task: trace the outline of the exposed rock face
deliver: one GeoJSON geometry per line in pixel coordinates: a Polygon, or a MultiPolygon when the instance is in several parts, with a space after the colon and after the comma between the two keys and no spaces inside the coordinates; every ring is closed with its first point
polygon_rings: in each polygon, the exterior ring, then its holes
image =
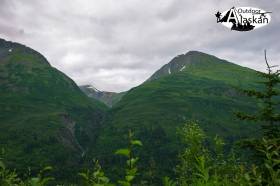
{"type": "Polygon", "coordinates": [[[73,149],[74,150],[78,152],[81,156],[84,154],[84,150],[82,146],[79,143],[75,135],[75,132],[76,122],[70,118],[70,116],[66,114],[62,114],[61,116],[63,124],[64,124],[65,128],[61,128],[60,133],[60,135],[58,135],[58,139],[66,146],[73,149]]]}

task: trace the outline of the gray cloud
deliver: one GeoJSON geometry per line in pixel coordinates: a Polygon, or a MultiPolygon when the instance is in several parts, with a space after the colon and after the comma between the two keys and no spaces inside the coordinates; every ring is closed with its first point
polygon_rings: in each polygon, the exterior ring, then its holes
{"type": "Polygon", "coordinates": [[[75,0],[71,1],[61,0],[48,0],[44,1],[34,0],[19,1],[15,0],[0,0],[0,37],[25,44],[37,50],[47,57],[51,64],[68,75],[79,84],[92,84],[101,90],[118,91],[126,90],[143,82],[155,71],[174,57],[179,54],[185,53],[189,50],[198,50],[218,56],[241,65],[260,70],[264,70],[263,49],[268,49],[268,57],[276,65],[280,56],[278,52],[280,48],[279,41],[280,18],[278,11],[280,4],[278,0],[265,1],[245,0],[234,4],[219,0],[204,1],[200,0],[167,0],[163,1],[137,0],[124,0],[116,2],[115,0],[75,0]],[[246,33],[233,32],[215,22],[214,13],[218,10],[223,11],[233,6],[252,6],[272,11],[272,21],[269,26],[246,33]]]}

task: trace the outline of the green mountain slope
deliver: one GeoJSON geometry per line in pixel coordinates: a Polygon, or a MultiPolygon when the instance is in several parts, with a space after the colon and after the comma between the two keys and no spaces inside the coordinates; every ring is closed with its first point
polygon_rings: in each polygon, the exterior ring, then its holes
{"type": "MultiPolygon", "coordinates": [[[[109,112],[107,120],[100,137],[98,139],[98,151],[97,156],[108,164],[117,164],[120,160],[107,155],[112,153],[117,149],[126,146],[125,136],[130,128],[134,132],[136,137],[143,141],[144,146],[141,152],[141,168],[148,171],[154,167],[159,173],[159,180],[162,176],[172,174],[176,163],[176,159],[178,152],[181,148],[181,144],[177,134],[180,127],[186,122],[190,120],[197,120],[206,133],[211,136],[219,135],[223,137],[230,143],[245,136],[256,135],[255,131],[259,127],[253,124],[249,125],[237,120],[234,115],[234,111],[242,111],[253,112],[255,108],[252,100],[240,94],[235,88],[242,88],[257,87],[258,78],[255,71],[200,52],[192,51],[184,55],[180,55],[164,66],[153,75],[146,82],[139,86],[130,90],[109,112]]],[[[112,170],[112,166],[107,169],[112,170]]]]}
{"type": "Polygon", "coordinates": [[[239,66],[235,64],[222,59],[217,58],[217,57],[200,52],[196,51],[190,51],[184,55],[180,55],[171,60],[168,64],[165,65],[153,74],[147,81],[155,80],[155,79],[176,73],[183,72],[201,77],[210,78],[208,79],[225,81],[230,84],[236,86],[252,86],[252,84],[257,85],[256,80],[256,76],[255,71],[244,67],[239,66]]]}
{"type": "Polygon", "coordinates": [[[53,165],[56,170],[60,170],[61,177],[78,168],[95,142],[98,131],[101,125],[107,107],[101,102],[88,98],[71,79],[51,66],[43,56],[37,52],[29,48],[19,44],[0,40],[0,148],[5,150],[4,158],[10,168],[15,168],[20,171],[29,167],[36,170],[40,167],[48,165],[53,165]]]}

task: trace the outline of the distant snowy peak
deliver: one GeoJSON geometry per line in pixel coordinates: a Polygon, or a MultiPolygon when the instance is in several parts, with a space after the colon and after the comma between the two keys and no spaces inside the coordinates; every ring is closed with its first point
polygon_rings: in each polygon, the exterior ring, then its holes
{"type": "Polygon", "coordinates": [[[86,85],[86,88],[94,90],[96,92],[101,92],[93,86],[91,85],[86,85]]]}
{"type": "Polygon", "coordinates": [[[83,85],[78,87],[80,87],[80,88],[88,97],[96,99],[106,104],[107,106],[111,107],[120,100],[121,100],[122,96],[125,95],[126,92],[117,93],[115,92],[101,91],[95,88],[94,86],[90,85],[83,85]]]}

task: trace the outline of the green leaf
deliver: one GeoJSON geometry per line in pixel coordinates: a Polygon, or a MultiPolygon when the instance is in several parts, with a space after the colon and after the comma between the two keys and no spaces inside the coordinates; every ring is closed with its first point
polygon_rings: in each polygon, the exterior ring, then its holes
{"type": "Polygon", "coordinates": [[[83,178],[83,179],[88,180],[88,178],[87,174],[83,173],[82,173],[77,174],[83,178]]]}
{"type": "Polygon", "coordinates": [[[246,180],[246,181],[250,181],[250,177],[248,173],[247,172],[244,176],[246,180]]]}
{"type": "Polygon", "coordinates": [[[134,178],[136,176],[131,176],[129,175],[125,177],[128,182],[131,182],[134,178]]]}
{"type": "Polygon", "coordinates": [[[118,183],[122,186],[130,186],[130,183],[129,183],[125,181],[118,181],[118,183]]]}
{"type": "Polygon", "coordinates": [[[5,166],[3,162],[1,160],[0,163],[0,167],[1,169],[5,169],[5,166]]]}
{"type": "Polygon", "coordinates": [[[136,175],[137,171],[137,168],[136,167],[132,169],[129,169],[126,171],[127,175],[136,175]]]}
{"type": "Polygon", "coordinates": [[[133,145],[143,146],[142,142],[139,140],[132,140],[131,143],[133,145]]]}
{"type": "Polygon", "coordinates": [[[267,163],[264,164],[267,169],[271,170],[273,168],[267,163]]]}
{"type": "Polygon", "coordinates": [[[132,166],[134,166],[137,162],[139,159],[140,158],[131,158],[131,160],[130,161],[132,166]]]}
{"type": "Polygon", "coordinates": [[[53,168],[50,166],[45,167],[42,171],[43,172],[51,171],[53,168]]]}
{"type": "Polygon", "coordinates": [[[32,178],[31,179],[31,185],[34,186],[38,185],[40,181],[40,179],[36,177],[32,178]]]}
{"type": "Polygon", "coordinates": [[[41,181],[41,185],[43,186],[48,184],[46,183],[49,183],[51,181],[55,180],[55,179],[50,177],[49,178],[45,178],[41,181]]]}
{"type": "Polygon", "coordinates": [[[104,176],[105,177],[99,177],[99,180],[103,182],[104,183],[109,183],[110,179],[109,181],[109,178],[108,178],[104,176]]]}
{"type": "Polygon", "coordinates": [[[115,154],[124,156],[129,157],[130,151],[129,149],[120,149],[116,151],[115,154]]]}

